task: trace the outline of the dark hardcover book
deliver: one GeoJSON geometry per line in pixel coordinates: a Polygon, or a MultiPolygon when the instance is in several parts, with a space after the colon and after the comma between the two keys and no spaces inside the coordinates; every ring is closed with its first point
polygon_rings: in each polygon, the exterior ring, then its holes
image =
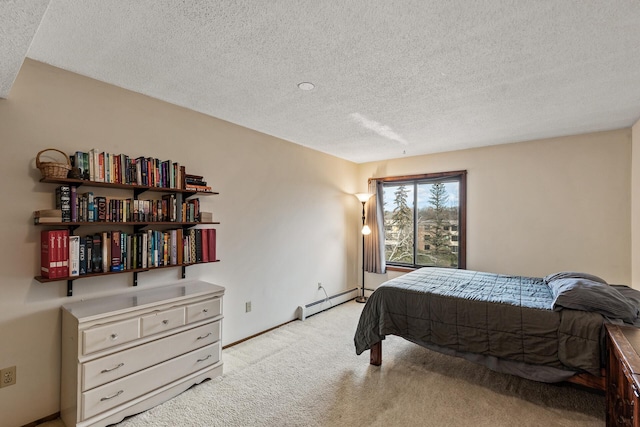
{"type": "Polygon", "coordinates": [[[186,170],[185,166],[180,166],[179,169],[179,178],[180,186],[179,188],[183,189],[185,188],[185,184],[186,170]]]}
{"type": "Polygon", "coordinates": [[[83,195],[86,199],[87,200],[86,215],[86,221],[90,222],[94,222],[96,219],[96,217],[95,200],[93,192],[87,192],[83,193],[83,195]]]}
{"type": "Polygon", "coordinates": [[[97,214],[95,220],[103,222],[107,220],[107,202],[106,197],[100,196],[95,196],[94,199],[95,209],[97,214]]]}
{"type": "Polygon", "coordinates": [[[203,257],[202,250],[202,229],[195,229],[196,251],[196,257],[195,262],[202,262],[202,255],[203,257]]]}
{"type": "Polygon", "coordinates": [[[182,264],[184,261],[184,243],[183,230],[181,229],[177,229],[176,232],[176,246],[177,264],[182,264]]]}
{"type": "Polygon", "coordinates": [[[110,253],[111,259],[111,264],[110,271],[122,271],[122,259],[121,231],[119,230],[115,230],[111,232],[110,246],[111,245],[110,253]]]}
{"type": "Polygon", "coordinates": [[[56,208],[61,210],[62,214],[62,222],[71,222],[71,201],[70,203],[71,195],[71,190],[70,186],[66,185],[62,185],[56,188],[56,208]]]}
{"type": "Polygon", "coordinates": [[[80,237],[79,252],[79,275],[83,275],[87,273],[86,244],[86,238],[82,236],[80,237]]]}
{"type": "Polygon", "coordinates": [[[85,237],[86,255],[85,254],[86,260],[86,273],[92,273],[93,271],[93,235],[89,235],[85,237]]]}
{"type": "Polygon", "coordinates": [[[92,242],[93,242],[92,249],[92,262],[93,272],[96,273],[102,272],[102,238],[100,234],[94,234],[92,242]]]}
{"type": "Polygon", "coordinates": [[[129,249],[129,250],[131,254],[131,261],[130,266],[134,269],[139,268],[138,257],[138,234],[135,234],[131,235],[131,243],[129,249]]]}
{"type": "Polygon", "coordinates": [[[77,222],[78,220],[78,199],[77,188],[74,186],[70,186],[70,221],[73,222],[77,222]]]}
{"type": "Polygon", "coordinates": [[[89,157],[89,153],[87,152],[83,152],[83,162],[84,168],[82,176],[82,179],[87,180],[91,179],[90,178],[90,170],[89,166],[90,162],[89,157]]]}

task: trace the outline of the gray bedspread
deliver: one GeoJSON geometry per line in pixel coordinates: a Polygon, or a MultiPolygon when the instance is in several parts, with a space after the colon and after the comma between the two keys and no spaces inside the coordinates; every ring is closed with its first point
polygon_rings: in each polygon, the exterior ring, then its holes
{"type": "Polygon", "coordinates": [[[597,313],[564,309],[556,312],[551,309],[553,300],[552,294],[542,278],[503,275],[466,270],[435,268],[423,268],[386,282],[371,295],[363,309],[354,339],[357,354],[360,354],[389,335],[395,335],[426,346],[442,347],[456,352],[477,354],[499,359],[599,375],[604,364],[603,349],[603,316],[597,313]]]}

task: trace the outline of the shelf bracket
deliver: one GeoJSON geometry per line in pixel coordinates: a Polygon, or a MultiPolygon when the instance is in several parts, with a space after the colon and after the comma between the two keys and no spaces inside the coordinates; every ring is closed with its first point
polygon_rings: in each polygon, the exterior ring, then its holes
{"type": "Polygon", "coordinates": [[[69,297],[73,295],[73,280],[67,280],[67,296],[69,297]]]}
{"type": "Polygon", "coordinates": [[[138,272],[133,272],[133,286],[138,286],[138,272]]]}
{"type": "Polygon", "coordinates": [[[187,267],[183,266],[181,268],[181,278],[184,279],[186,278],[186,268],[187,267]]]}

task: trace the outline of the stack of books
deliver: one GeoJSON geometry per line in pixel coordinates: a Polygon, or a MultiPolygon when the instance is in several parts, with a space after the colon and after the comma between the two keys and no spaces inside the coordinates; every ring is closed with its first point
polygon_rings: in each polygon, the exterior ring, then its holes
{"type": "Polygon", "coordinates": [[[46,209],[34,211],[34,224],[53,223],[58,223],[62,222],[62,209],[46,209]]]}
{"type": "Polygon", "coordinates": [[[212,192],[211,186],[208,186],[206,181],[203,180],[203,176],[189,174],[185,174],[184,179],[185,179],[184,188],[187,190],[201,192],[212,192]]]}

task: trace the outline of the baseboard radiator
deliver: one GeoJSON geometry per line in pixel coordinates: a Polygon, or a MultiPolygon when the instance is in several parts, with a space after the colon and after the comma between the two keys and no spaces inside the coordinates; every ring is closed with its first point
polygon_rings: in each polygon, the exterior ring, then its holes
{"type": "Polygon", "coordinates": [[[303,306],[299,306],[297,311],[298,319],[303,321],[307,318],[313,315],[354,299],[358,294],[359,288],[353,288],[321,299],[303,306]]]}

